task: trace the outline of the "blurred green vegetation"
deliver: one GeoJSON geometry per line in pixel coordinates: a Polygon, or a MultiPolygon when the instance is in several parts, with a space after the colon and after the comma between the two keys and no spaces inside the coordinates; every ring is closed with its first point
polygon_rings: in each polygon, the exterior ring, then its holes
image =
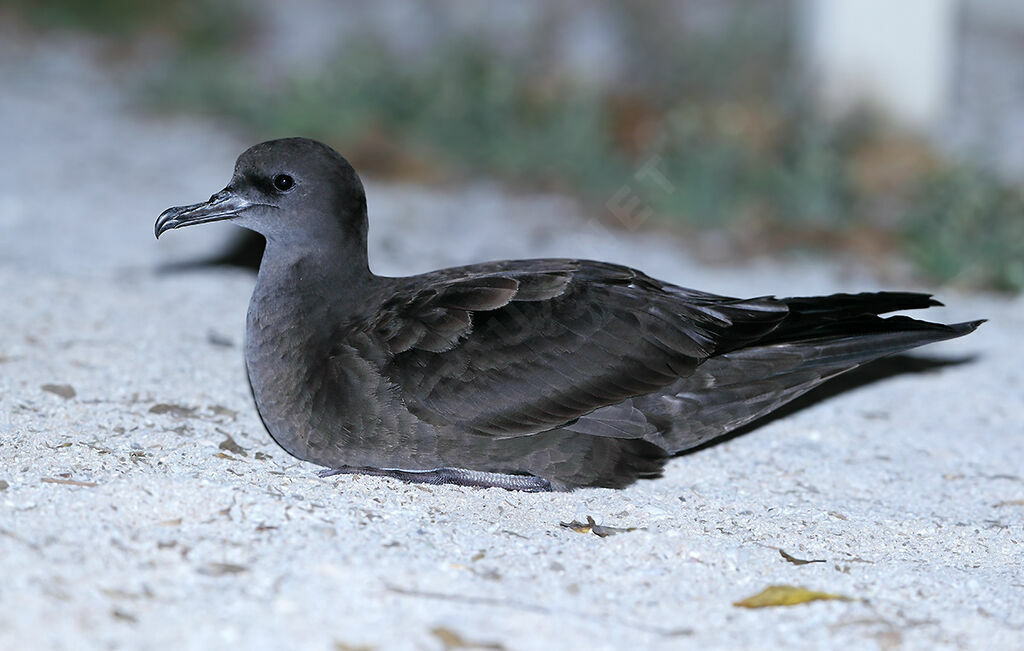
{"type": "Polygon", "coordinates": [[[976,168],[961,166],[947,168],[925,180],[917,189],[917,195],[911,204],[903,224],[903,232],[912,260],[930,276],[941,281],[955,280],[971,285],[1018,291],[1024,288],[1024,193],[1020,188],[1008,187],[990,175],[976,168]]]}
{"type": "Polygon", "coordinates": [[[400,56],[373,40],[349,41],[325,63],[266,76],[240,46],[238,24],[246,19],[243,5],[199,0],[175,0],[158,5],[102,0],[86,5],[68,0],[35,3],[13,0],[35,24],[86,29],[120,37],[154,31],[172,35],[177,47],[164,66],[154,67],[141,92],[152,109],[196,112],[222,117],[251,131],[257,139],[300,134],[332,143],[364,171],[427,181],[443,181],[481,175],[498,177],[517,187],[572,192],[614,221],[605,205],[623,187],[636,195],[659,223],[689,231],[713,228],[728,231],[738,253],[749,254],[796,248],[824,251],[851,250],[870,261],[901,252],[925,275],[940,282],[1013,290],[1024,289],[1024,195],[977,165],[944,160],[923,143],[860,114],[835,124],[816,117],[791,70],[789,20],[754,10],[738,11],[720,31],[679,37],[659,16],[656,3],[622,0],[622,18],[635,39],[628,85],[613,89],[587,86],[552,69],[550,62],[494,56],[485,42],[465,40],[440,44],[422,57],[400,56]]]}
{"type": "Polygon", "coordinates": [[[95,0],[87,3],[77,0],[4,0],[3,5],[14,8],[23,18],[36,27],[55,29],[77,29],[108,35],[119,35],[144,26],[150,26],[184,8],[190,9],[195,3],[188,0],[184,2],[173,0],[158,4],[128,0],[95,0]]]}
{"type": "Polygon", "coordinates": [[[239,0],[164,0],[157,2],[142,0],[0,0],[0,8],[9,7],[28,24],[38,29],[86,31],[109,39],[134,39],[146,34],[159,31],[172,36],[177,47],[194,51],[214,52],[221,51],[223,47],[244,23],[247,16],[239,0]]]}

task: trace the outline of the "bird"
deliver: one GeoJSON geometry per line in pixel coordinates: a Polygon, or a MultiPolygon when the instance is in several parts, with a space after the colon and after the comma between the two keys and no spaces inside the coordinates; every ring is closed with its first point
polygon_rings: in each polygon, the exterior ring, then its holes
{"type": "Polygon", "coordinates": [[[484,262],[405,277],[380,277],[369,270],[367,201],[360,178],[348,161],[328,145],[307,138],[286,138],[255,144],[240,155],[228,185],[204,202],[166,209],[155,222],[156,237],[171,229],[226,220],[262,235],[267,242],[248,309],[244,350],[248,379],[258,413],[273,440],[292,456],[322,466],[321,475],[366,474],[428,484],[451,484],[532,492],[573,490],[582,487],[622,488],[640,479],[659,477],[670,457],[705,444],[758,419],[826,381],[872,360],[973,332],[984,320],[944,325],[887,313],[942,305],[926,293],[880,292],[787,298],[736,298],[684,288],[619,264],[581,259],[537,259],[484,262]]]}

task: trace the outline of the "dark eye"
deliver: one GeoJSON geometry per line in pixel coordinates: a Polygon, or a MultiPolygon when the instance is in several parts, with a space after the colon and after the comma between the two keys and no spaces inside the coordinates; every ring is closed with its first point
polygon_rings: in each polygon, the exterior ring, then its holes
{"type": "Polygon", "coordinates": [[[283,192],[291,189],[294,185],[294,181],[291,176],[284,174],[278,174],[273,180],[274,187],[278,190],[283,192]]]}

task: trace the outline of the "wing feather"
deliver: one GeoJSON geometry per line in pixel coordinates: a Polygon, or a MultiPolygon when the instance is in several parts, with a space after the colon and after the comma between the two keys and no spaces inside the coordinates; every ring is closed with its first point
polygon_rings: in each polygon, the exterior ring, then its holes
{"type": "Polygon", "coordinates": [[[561,426],[602,436],[632,438],[651,427],[636,408],[616,405],[666,386],[691,372],[724,345],[735,346],[734,322],[742,321],[749,336],[760,336],[774,328],[788,313],[785,305],[770,297],[743,301],[684,289],[656,281],[635,270],[605,263],[567,260],[539,260],[477,265],[406,278],[368,323],[372,341],[387,352],[382,373],[391,380],[411,412],[430,423],[456,425],[498,437],[530,435],[561,426]]]}

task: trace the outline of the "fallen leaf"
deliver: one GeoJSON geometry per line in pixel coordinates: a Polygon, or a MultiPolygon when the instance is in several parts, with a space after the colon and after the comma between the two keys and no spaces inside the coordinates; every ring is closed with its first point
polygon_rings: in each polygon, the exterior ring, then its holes
{"type": "Polygon", "coordinates": [[[578,521],[574,520],[570,522],[560,522],[560,526],[570,529],[578,533],[585,534],[591,533],[593,525],[596,523],[591,516],[587,516],[587,523],[582,523],[578,521]]]}
{"type": "Polygon", "coordinates": [[[211,404],[206,408],[215,416],[225,416],[233,421],[234,419],[238,418],[239,414],[236,410],[228,408],[221,404],[211,404]]]}
{"type": "Polygon", "coordinates": [[[211,405],[207,408],[213,415],[218,416],[226,416],[233,420],[237,417],[237,411],[228,408],[220,405],[211,405]]]}
{"type": "Polygon", "coordinates": [[[638,527],[614,527],[594,524],[592,527],[592,532],[599,537],[605,537],[622,533],[634,531],[638,530],[638,527]]]}
{"type": "Polygon", "coordinates": [[[76,392],[71,385],[63,384],[45,384],[40,387],[44,391],[52,393],[66,399],[70,399],[76,397],[76,392]]]}
{"type": "Polygon", "coordinates": [[[131,600],[133,601],[145,598],[152,598],[153,594],[148,588],[144,588],[142,592],[131,592],[117,588],[100,588],[100,592],[109,598],[121,600],[131,600]]]}
{"type": "Polygon", "coordinates": [[[333,644],[334,651],[374,651],[375,647],[369,645],[353,644],[337,641],[336,640],[333,644]]]}
{"type": "Polygon", "coordinates": [[[575,520],[571,522],[560,522],[560,526],[564,527],[583,534],[592,533],[600,537],[605,537],[621,533],[633,531],[637,530],[637,527],[615,527],[596,524],[592,516],[588,515],[586,524],[575,520]]]}
{"type": "Polygon", "coordinates": [[[997,508],[1007,506],[1024,506],[1024,499],[1017,499],[1013,500],[1007,500],[998,502],[994,506],[997,508]]]}
{"type": "Polygon", "coordinates": [[[782,549],[777,550],[783,558],[793,564],[799,566],[814,563],[824,563],[827,562],[823,559],[804,560],[794,557],[782,549]]]}
{"type": "Polygon", "coordinates": [[[453,630],[443,627],[438,626],[429,631],[439,640],[446,651],[454,649],[488,649],[503,650],[505,647],[499,643],[493,642],[480,642],[468,640],[453,630]]]}
{"type": "Polygon", "coordinates": [[[94,487],[99,485],[94,482],[82,481],[69,479],[49,478],[41,478],[40,483],[47,483],[76,486],[89,487],[94,487]]]}
{"type": "Polygon", "coordinates": [[[129,623],[137,623],[137,617],[134,615],[118,609],[113,609],[110,615],[115,619],[129,623]]]}
{"type": "Polygon", "coordinates": [[[214,346],[223,347],[227,347],[229,348],[234,346],[233,340],[229,337],[211,330],[207,332],[207,342],[214,346]]]}
{"type": "Polygon", "coordinates": [[[163,403],[159,403],[154,405],[149,409],[149,413],[160,415],[167,414],[177,418],[182,418],[193,417],[196,407],[188,407],[180,405],[163,403]]]}
{"type": "Polygon", "coordinates": [[[236,564],[226,563],[211,563],[198,568],[197,572],[209,576],[221,576],[237,574],[247,572],[248,568],[236,564]]]}
{"type": "Polygon", "coordinates": [[[829,593],[812,591],[802,587],[783,585],[774,585],[767,588],[755,595],[733,603],[736,607],[755,608],[796,605],[818,600],[833,600],[852,601],[851,597],[829,593]]]}
{"type": "Polygon", "coordinates": [[[219,444],[218,448],[224,450],[243,456],[248,456],[246,451],[229,435],[225,435],[226,439],[219,444]]]}

